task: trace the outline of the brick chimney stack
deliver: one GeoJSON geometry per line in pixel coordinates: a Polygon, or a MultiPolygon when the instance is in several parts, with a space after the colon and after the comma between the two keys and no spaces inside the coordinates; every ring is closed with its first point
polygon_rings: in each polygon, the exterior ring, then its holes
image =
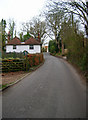
{"type": "Polygon", "coordinates": [[[38,32],[38,41],[41,42],[40,35],[38,32]]]}
{"type": "Polygon", "coordinates": [[[10,40],[10,30],[8,33],[8,44],[10,40]]]}

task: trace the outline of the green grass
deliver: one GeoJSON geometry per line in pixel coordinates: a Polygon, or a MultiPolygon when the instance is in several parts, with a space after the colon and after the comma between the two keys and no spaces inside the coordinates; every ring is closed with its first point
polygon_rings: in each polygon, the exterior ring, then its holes
{"type": "Polygon", "coordinates": [[[8,85],[6,84],[4,85],[0,85],[0,89],[2,89],[6,87],[8,85]]]}

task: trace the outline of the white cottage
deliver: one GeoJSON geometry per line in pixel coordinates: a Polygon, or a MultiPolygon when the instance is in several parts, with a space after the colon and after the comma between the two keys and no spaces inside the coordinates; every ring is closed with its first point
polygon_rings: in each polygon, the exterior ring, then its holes
{"type": "Polygon", "coordinates": [[[31,54],[41,53],[41,43],[37,40],[32,37],[25,41],[26,42],[21,42],[19,38],[15,36],[11,41],[10,39],[6,45],[6,53],[13,52],[17,52],[18,53],[26,51],[31,54]]]}

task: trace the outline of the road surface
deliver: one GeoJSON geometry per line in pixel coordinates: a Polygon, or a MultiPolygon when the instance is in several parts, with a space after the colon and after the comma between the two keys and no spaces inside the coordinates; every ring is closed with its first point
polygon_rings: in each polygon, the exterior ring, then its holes
{"type": "Polygon", "coordinates": [[[3,118],[85,118],[86,116],[86,87],[82,82],[82,81],[79,76],[73,68],[73,67],[63,60],[52,56],[47,53],[43,55],[45,56],[45,62],[43,66],[42,66],[31,74],[18,83],[11,87],[3,91],[2,102],[2,114],[3,118]]]}

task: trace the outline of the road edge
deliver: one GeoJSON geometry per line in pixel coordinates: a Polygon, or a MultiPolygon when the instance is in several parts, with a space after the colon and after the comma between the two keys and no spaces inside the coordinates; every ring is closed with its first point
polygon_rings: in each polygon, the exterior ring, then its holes
{"type": "Polygon", "coordinates": [[[69,64],[75,69],[77,73],[80,77],[83,83],[83,84],[87,85],[86,80],[87,82],[87,80],[83,73],[78,67],[74,65],[65,58],[62,56],[55,56],[51,54],[50,55],[55,57],[58,58],[62,59],[69,64]]]}
{"type": "Polygon", "coordinates": [[[26,77],[31,74],[39,68],[44,64],[45,60],[42,60],[44,61],[37,66],[38,67],[33,68],[33,70],[25,75],[19,79],[16,79],[18,80],[14,82],[10,84],[9,84],[5,87],[2,89],[0,89],[0,93],[1,92],[13,85],[17,84],[19,82],[26,77]]]}

